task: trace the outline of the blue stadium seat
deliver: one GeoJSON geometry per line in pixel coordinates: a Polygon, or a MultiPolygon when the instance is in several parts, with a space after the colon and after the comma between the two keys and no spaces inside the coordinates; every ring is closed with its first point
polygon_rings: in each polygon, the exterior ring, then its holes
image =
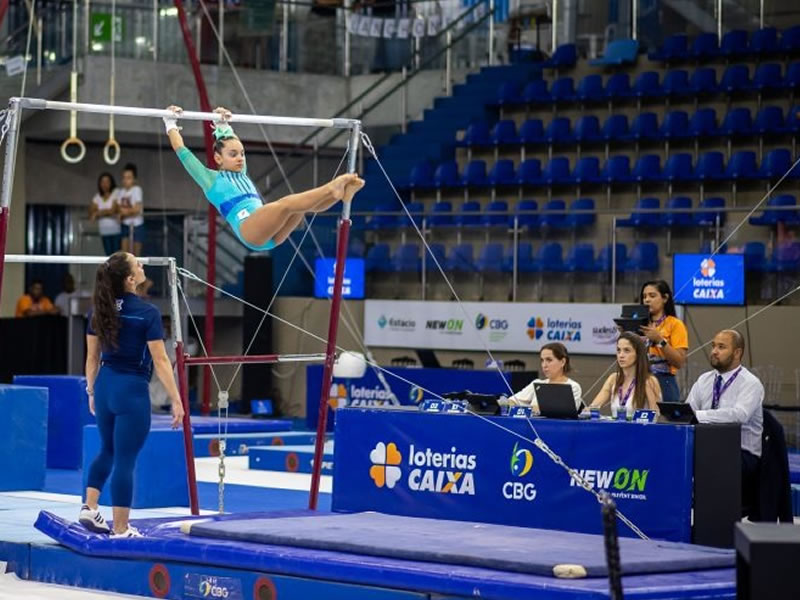
{"type": "Polygon", "coordinates": [[[445,188],[458,187],[459,185],[459,179],[458,166],[455,160],[441,162],[434,172],[434,184],[437,189],[445,188]]]}
{"type": "Polygon", "coordinates": [[[716,94],[719,90],[719,86],[717,82],[716,73],[715,69],[708,67],[699,67],[692,74],[689,85],[691,92],[696,96],[706,96],[716,94]]]}
{"type": "Polygon", "coordinates": [[[746,56],[749,52],[749,48],[747,34],[746,30],[731,30],[724,34],[720,42],[720,54],[727,58],[740,58],[746,56]]]}
{"type": "Polygon", "coordinates": [[[445,249],[443,243],[432,243],[428,245],[429,251],[423,251],[423,253],[421,261],[426,271],[432,270],[437,271],[436,262],[445,270],[446,262],[445,249]]]}
{"type": "Polygon", "coordinates": [[[766,91],[775,90],[783,87],[784,81],[782,74],[782,70],[780,65],[776,63],[762,63],[757,66],[753,77],[752,86],[755,90],[762,93],[766,91]]]}
{"type": "Polygon", "coordinates": [[[433,204],[432,209],[432,215],[428,217],[428,225],[431,227],[440,227],[453,225],[452,208],[452,204],[447,201],[440,201],[433,204]]]}
{"type": "MultiPolygon", "coordinates": [[[[536,265],[533,253],[533,247],[531,242],[518,242],[517,251],[517,268],[519,272],[530,273],[536,271],[536,265]]],[[[504,271],[509,272],[513,272],[514,250],[513,245],[511,245],[506,254],[504,261],[504,271]]]]}
{"type": "Polygon", "coordinates": [[[577,161],[571,176],[571,181],[577,185],[588,185],[601,183],[599,159],[593,156],[588,157],[582,157],[577,161]]]}
{"type": "Polygon", "coordinates": [[[487,204],[485,213],[481,215],[480,220],[481,224],[485,226],[500,226],[507,227],[509,222],[508,205],[505,201],[498,200],[490,202],[487,204]],[[496,214],[486,214],[488,213],[498,213],[496,214]]]}
{"type": "Polygon", "coordinates": [[[724,118],[718,130],[718,134],[731,137],[738,136],[744,136],[751,135],[753,131],[752,115],[750,109],[745,107],[731,108],[724,118]]]}
{"type": "Polygon", "coordinates": [[[510,119],[505,119],[497,122],[491,133],[491,140],[495,146],[501,146],[506,145],[519,144],[519,137],[517,134],[515,121],[510,119]]]}
{"type": "Polygon", "coordinates": [[[672,140],[685,138],[689,136],[689,117],[687,112],[682,110],[674,110],[665,114],[659,133],[660,137],[666,140],[672,140]]]}
{"type": "Polygon", "coordinates": [[[696,61],[701,62],[710,60],[718,56],[719,52],[718,39],[716,33],[704,32],[697,35],[694,40],[689,51],[689,58],[696,61]]]}
{"type": "Polygon", "coordinates": [[[480,203],[476,201],[467,201],[461,204],[459,212],[455,216],[454,221],[457,226],[471,227],[480,225],[480,203]]]}
{"type": "Polygon", "coordinates": [[[706,197],[700,202],[698,209],[704,210],[693,213],[693,225],[701,227],[715,227],[718,217],[720,225],[724,225],[726,218],[726,212],[718,209],[725,209],[725,200],[721,197],[706,197]]]}
{"type": "Polygon", "coordinates": [[[784,120],[783,111],[781,107],[772,105],[762,107],[757,114],[754,121],[752,129],[754,133],[762,136],[782,134],[787,132],[784,120]]]}
{"type": "Polygon", "coordinates": [[[512,160],[508,159],[501,159],[496,161],[489,173],[488,180],[489,185],[497,187],[513,185],[516,185],[517,181],[517,177],[514,168],[514,164],[512,160]]]}
{"type": "MultiPolygon", "coordinates": [[[[780,148],[771,150],[765,154],[759,169],[759,177],[766,179],[779,179],[784,176],[791,167],[793,163],[790,150],[785,148],[780,148]]],[[[790,173],[790,177],[796,175],[790,173]]]]}
{"type": "Polygon", "coordinates": [[[594,225],[596,221],[595,204],[593,198],[578,198],[571,203],[567,217],[566,222],[567,227],[573,228],[588,227],[594,225]]]}
{"type": "Polygon", "coordinates": [[[566,204],[563,200],[555,199],[547,202],[544,206],[539,216],[539,227],[565,228],[567,225],[566,204]]]}
{"type": "Polygon", "coordinates": [[[668,71],[665,75],[662,84],[662,89],[665,96],[670,97],[681,97],[690,95],[692,91],[689,85],[689,76],[686,70],[679,69],[668,71]]]}
{"type": "Polygon", "coordinates": [[[655,113],[651,112],[642,112],[637,115],[632,124],[628,135],[628,139],[636,141],[649,140],[655,140],[659,139],[659,133],[657,117],[655,113]]]}
{"type": "Polygon", "coordinates": [[[598,270],[604,272],[610,272],[612,269],[612,265],[616,264],[616,271],[621,273],[625,271],[628,263],[628,251],[627,246],[623,243],[618,243],[615,245],[609,244],[601,248],[598,254],[597,265],[598,270]]]}
{"type": "Polygon", "coordinates": [[[745,244],[743,253],[745,270],[753,272],[762,272],[766,271],[766,266],[767,262],[766,255],[766,248],[764,242],[754,241],[749,241],[745,244]]]}
{"type": "Polygon", "coordinates": [[[796,25],[783,30],[779,45],[780,52],[786,54],[800,54],[800,25],[796,25]]]}
{"type": "Polygon", "coordinates": [[[636,272],[647,272],[654,273],[659,270],[659,253],[657,243],[647,241],[636,244],[631,253],[627,269],[636,272]]]}
{"type": "Polygon", "coordinates": [[[660,203],[659,199],[650,197],[644,197],[638,200],[630,216],[624,219],[616,219],[617,226],[622,227],[645,228],[653,228],[661,225],[662,217],[662,213],[656,211],[660,209],[660,203]]]}
{"type": "Polygon", "coordinates": [[[701,182],[717,181],[723,179],[725,171],[724,156],[722,152],[714,151],[709,151],[699,155],[694,173],[694,177],[701,182]]]}
{"type": "Polygon", "coordinates": [[[621,39],[609,42],[602,57],[595,59],[589,61],[589,64],[595,66],[616,66],[635,63],[638,53],[639,45],[636,40],[626,39],[621,39]]]}
{"type": "Polygon", "coordinates": [[[663,180],[670,183],[685,181],[689,181],[694,178],[692,162],[692,155],[688,153],[676,153],[669,156],[665,162],[662,174],[663,180]]]}
{"type": "Polygon", "coordinates": [[[521,104],[522,102],[521,88],[519,83],[515,81],[507,81],[502,83],[498,89],[496,104],[498,107],[502,108],[506,106],[513,106],[521,104]]]}
{"type": "Polygon", "coordinates": [[[630,83],[630,75],[626,72],[619,72],[611,75],[606,82],[605,91],[606,97],[611,101],[618,101],[627,99],[632,97],[633,94],[630,83]]]}
{"type": "Polygon", "coordinates": [[[683,196],[678,196],[669,199],[665,206],[667,210],[676,212],[663,212],[662,225],[669,228],[688,227],[692,226],[692,213],[690,211],[692,207],[692,202],[691,198],[683,196]]]}
{"type": "Polygon", "coordinates": [[[731,156],[726,167],[724,178],[730,180],[752,180],[758,178],[758,168],[756,158],[756,153],[752,151],[736,151],[731,156]]]}
{"type": "Polygon", "coordinates": [[[553,157],[547,163],[542,171],[541,180],[545,185],[553,185],[566,184],[570,183],[570,170],[569,159],[565,157],[553,157]]]}
{"type": "Polygon", "coordinates": [[[540,104],[549,103],[551,100],[550,94],[547,87],[547,81],[539,79],[527,83],[522,93],[522,98],[525,103],[532,104],[540,104]]]}
{"type": "Polygon", "coordinates": [[[634,96],[638,98],[653,98],[663,96],[663,92],[659,80],[659,74],[654,71],[644,71],[635,80],[632,90],[634,96]]]}
{"type": "Polygon", "coordinates": [[[479,271],[486,272],[502,272],[504,265],[504,248],[502,243],[495,242],[484,245],[480,252],[476,262],[476,266],[479,271]]]}
{"type": "Polygon", "coordinates": [[[465,167],[461,180],[461,184],[465,187],[481,187],[487,185],[488,181],[487,179],[486,162],[483,160],[472,160],[465,167]]]}
{"type": "Polygon", "coordinates": [[[391,266],[391,261],[389,245],[385,243],[379,243],[374,245],[367,251],[365,261],[365,270],[368,272],[386,272],[390,270],[391,266]]]}
{"type": "MultiPolygon", "coordinates": [[[[522,200],[517,203],[515,210],[515,214],[519,228],[533,228],[539,225],[539,218],[538,214],[534,214],[538,209],[538,205],[536,201],[532,200],[522,200]]],[[[510,226],[513,226],[513,217],[510,220],[510,226]]]]}
{"type": "Polygon", "coordinates": [[[793,62],[787,66],[786,74],[783,81],[783,87],[794,90],[800,89],[800,62],[793,62]]]}
{"type": "Polygon", "coordinates": [[[458,147],[486,147],[492,145],[490,134],[489,126],[487,122],[483,120],[476,120],[469,124],[462,139],[455,142],[458,147]]]}
{"type": "Polygon", "coordinates": [[[734,64],[727,67],[724,71],[718,87],[720,91],[730,95],[737,93],[749,91],[753,88],[749,76],[749,69],[747,65],[741,64],[734,64]]]}
{"type": "MultiPolygon", "coordinates": [[[[422,226],[423,213],[425,212],[425,205],[421,202],[410,202],[405,205],[406,209],[418,227],[422,226]]],[[[411,227],[411,223],[409,223],[407,215],[403,214],[397,218],[397,226],[411,227]]]]}
{"type": "Polygon", "coordinates": [[[541,163],[539,159],[527,159],[521,163],[517,173],[517,182],[520,186],[529,185],[538,185],[542,184],[542,174],[541,163]]]}
{"type": "Polygon", "coordinates": [[[658,50],[649,54],[649,60],[669,63],[670,62],[680,62],[688,59],[688,38],[686,34],[677,34],[666,37],[658,50]]]}
{"type": "Polygon", "coordinates": [[[575,140],[580,144],[601,142],[602,138],[598,117],[595,115],[583,115],[576,122],[573,135],[575,140]]]}
{"type": "Polygon", "coordinates": [[[779,223],[783,223],[792,225],[800,223],[800,217],[796,210],[774,210],[777,209],[784,209],[797,206],[796,198],[793,195],[787,194],[770,197],[767,203],[767,207],[760,216],[749,218],[749,224],[756,226],[774,226],[779,223]]]}
{"type": "Polygon", "coordinates": [[[571,130],[571,123],[569,118],[563,117],[555,117],[550,122],[545,130],[544,138],[547,143],[553,144],[570,143],[574,141],[571,130]]]}
{"type": "Polygon", "coordinates": [[[519,133],[519,139],[521,144],[537,144],[542,143],[545,141],[543,124],[541,119],[527,119],[520,128],[519,133]]]}
{"type": "Polygon", "coordinates": [[[661,180],[661,167],[660,156],[656,154],[647,154],[639,157],[632,171],[631,176],[632,181],[639,183],[655,182],[661,180]]]}
{"type": "Polygon", "coordinates": [[[574,81],[572,77],[562,77],[556,80],[551,84],[550,95],[551,101],[555,103],[572,102],[575,98],[574,81]]]}
{"type": "Polygon", "coordinates": [[[414,190],[425,190],[434,188],[434,171],[432,163],[427,160],[415,164],[410,173],[408,183],[408,188],[414,190]]]}
{"type": "Polygon", "coordinates": [[[451,247],[444,265],[447,271],[466,272],[475,272],[474,257],[474,249],[472,244],[468,243],[454,245],[451,247]]]}
{"type": "Polygon", "coordinates": [[[772,273],[781,274],[796,274],[800,269],[800,242],[796,241],[791,241],[778,244],[774,247],[773,255],[767,264],[767,270],[772,273]]]}
{"type": "Polygon", "coordinates": [[[418,244],[414,243],[408,243],[399,245],[391,259],[391,271],[403,273],[415,273],[420,272],[421,268],[420,249],[418,244]]]}
{"type": "Polygon", "coordinates": [[[568,272],[579,272],[586,273],[597,272],[599,269],[598,264],[595,258],[593,245],[589,243],[577,244],[571,248],[564,263],[564,270],[568,272]]]}
{"type": "Polygon", "coordinates": [[[710,136],[716,135],[718,129],[716,119],[716,111],[712,108],[698,108],[692,116],[689,125],[689,135],[698,138],[706,138],[710,136]]]}
{"type": "Polygon", "coordinates": [[[629,133],[629,127],[628,116],[624,114],[612,114],[607,117],[602,129],[601,136],[604,141],[608,142],[626,139],[629,133]]]}
{"type": "Polygon", "coordinates": [[[630,158],[626,155],[616,155],[609,157],[600,174],[601,181],[607,184],[617,183],[618,184],[631,182],[632,178],[630,166],[630,158]]]}
{"type": "MultiPolygon", "coordinates": [[[[397,226],[399,221],[397,215],[380,214],[376,214],[371,216],[365,225],[365,229],[374,231],[393,228],[397,226]]],[[[395,202],[376,205],[374,212],[377,213],[384,213],[397,212],[399,209],[395,202]]]]}
{"type": "Polygon", "coordinates": [[[574,67],[577,61],[577,49],[575,44],[569,43],[567,44],[562,44],[557,47],[551,58],[542,63],[543,68],[561,69],[574,67]]]}
{"type": "Polygon", "coordinates": [[[787,112],[786,117],[785,124],[787,131],[794,133],[800,132],[800,105],[792,105],[787,112]]]}
{"type": "Polygon", "coordinates": [[[749,53],[754,56],[761,57],[776,54],[779,50],[777,30],[773,27],[767,27],[765,28],[756,30],[752,32],[749,43],[749,53]]]}
{"type": "Polygon", "coordinates": [[[585,103],[593,103],[602,102],[606,100],[602,76],[598,74],[590,74],[581,79],[578,85],[575,95],[578,101],[585,103]]]}
{"type": "Polygon", "coordinates": [[[564,272],[563,249],[561,244],[557,242],[549,242],[542,245],[536,255],[535,261],[535,265],[538,271],[543,272],[564,272]]]}

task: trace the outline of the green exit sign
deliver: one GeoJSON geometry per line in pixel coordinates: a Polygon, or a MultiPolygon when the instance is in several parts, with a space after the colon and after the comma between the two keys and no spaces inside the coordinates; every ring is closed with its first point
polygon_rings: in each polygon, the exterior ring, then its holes
{"type": "MultiPolygon", "coordinates": [[[[111,27],[112,17],[111,13],[106,13],[92,12],[90,20],[91,42],[111,42],[111,27]]],[[[117,44],[123,40],[123,20],[121,16],[115,16],[114,40],[117,44]]]]}

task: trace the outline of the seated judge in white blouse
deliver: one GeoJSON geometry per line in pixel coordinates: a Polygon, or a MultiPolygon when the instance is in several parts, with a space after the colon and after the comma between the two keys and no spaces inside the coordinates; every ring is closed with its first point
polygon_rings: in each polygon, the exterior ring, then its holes
{"type": "Polygon", "coordinates": [[[555,384],[565,384],[571,387],[575,401],[576,408],[580,409],[582,401],[582,393],[581,386],[566,375],[571,371],[568,351],[564,345],[556,342],[543,345],[540,351],[540,370],[542,377],[535,379],[524,388],[509,398],[509,405],[515,405],[530,406],[534,411],[539,412],[534,385],[538,383],[555,384]]]}

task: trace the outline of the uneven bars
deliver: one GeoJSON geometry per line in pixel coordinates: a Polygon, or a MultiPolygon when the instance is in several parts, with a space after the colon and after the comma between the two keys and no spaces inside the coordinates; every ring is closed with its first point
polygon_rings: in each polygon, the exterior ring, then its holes
{"type": "Polygon", "coordinates": [[[213,365],[230,364],[249,363],[268,364],[298,362],[323,362],[327,356],[323,353],[316,354],[280,355],[276,354],[258,355],[207,356],[197,357],[187,357],[184,361],[186,365],[213,365]]]}
{"type": "MultiPolygon", "coordinates": [[[[108,260],[109,256],[90,256],[68,255],[19,255],[9,254],[5,256],[5,263],[53,264],[68,264],[81,265],[102,264],[108,260]]],[[[168,266],[170,262],[176,260],[171,257],[136,257],[141,264],[151,266],[168,266]]]]}
{"type": "MultiPolygon", "coordinates": [[[[174,112],[164,109],[160,109],[84,103],[76,103],[30,98],[24,98],[12,97],[8,103],[12,104],[17,103],[21,108],[41,110],[80,111],[78,112],[120,115],[138,117],[148,117],[159,118],[176,116],[174,112]]],[[[228,122],[325,128],[348,129],[361,122],[355,119],[337,118],[328,119],[253,115],[233,113],[228,122]]],[[[178,120],[220,121],[220,114],[213,112],[182,111],[178,116],[178,120]]]]}

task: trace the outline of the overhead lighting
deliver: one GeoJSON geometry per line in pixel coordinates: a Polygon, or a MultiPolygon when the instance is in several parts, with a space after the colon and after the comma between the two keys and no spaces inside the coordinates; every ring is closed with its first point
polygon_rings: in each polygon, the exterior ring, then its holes
{"type": "Polygon", "coordinates": [[[135,41],[136,45],[143,45],[147,44],[147,38],[143,36],[139,36],[135,38],[135,41]]]}
{"type": "Polygon", "coordinates": [[[103,50],[103,44],[98,42],[93,42],[92,45],[92,51],[98,52],[103,50]]]}
{"type": "Polygon", "coordinates": [[[175,7],[168,7],[170,8],[166,8],[160,9],[159,14],[163,17],[168,16],[173,17],[178,15],[178,9],[175,7]]]}

